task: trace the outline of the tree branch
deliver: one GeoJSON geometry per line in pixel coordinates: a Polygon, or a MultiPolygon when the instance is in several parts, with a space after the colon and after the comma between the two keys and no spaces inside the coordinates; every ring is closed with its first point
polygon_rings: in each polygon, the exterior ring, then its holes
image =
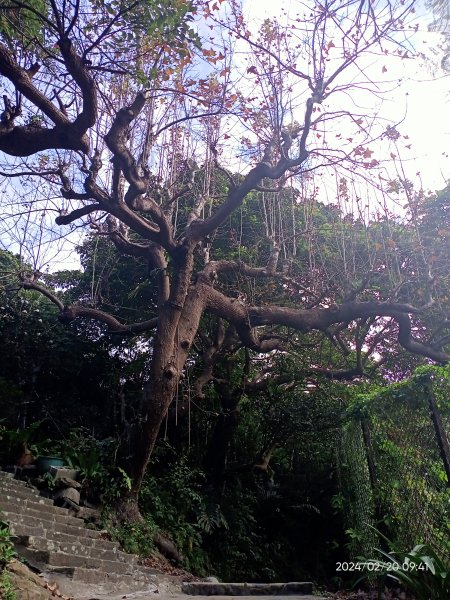
{"type": "Polygon", "coordinates": [[[55,219],[55,223],[59,225],[67,225],[80,218],[87,215],[100,210],[104,210],[101,204],[95,203],[97,204],[91,204],[75,210],[66,215],[62,214],[55,219]]]}
{"type": "Polygon", "coordinates": [[[76,305],[71,305],[62,309],[60,316],[60,320],[64,322],[70,322],[81,317],[90,318],[102,322],[108,326],[108,330],[113,333],[134,334],[144,333],[157,327],[157,317],[143,322],[126,325],[122,324],[114,317],[110,314],[98,309],[76,305]]]}
{"type": "MultiPolygon", "coordinates": [[[[447,362],[450,358],[447,354],[415,340],[411,335],[411,323],[409,314],[420,312],[417,308],[407,304],[386,303],[378,302],[348,302],[341,305],[334,305],[328,308],[298,309],[274,306],[253,307],[245,305],[241,302],[227,297],[210,286],[207,293],[206,309],[230,322],[234,323],[244,343],[254,348],[254,328],[264,325],[280,325],[288,327],[307,333],[312,330],[318,330],[326,332],[327,328],[336,323],[349,323],[359,318],[365,318],[377,316],[393,318],[398,324],[398,341],[400,345],[412,353],[424,356],[438,362],[447,362]]],[[[270,346],[270,340],[265,340],[264,346],[270,346]]],[[[274,338],[274,348],[278,344],[274,338]]]]}
{"type": "Polygon", "coordinates": [[[66,35],[59,40],[58,44],[68,72],[79,87],[82,93],[83,105],[82,112],[78,115],[73,123],[73,127],[81,136],[91,127],[95,125],[97,118],[97,96],[94,81],[86,68],[82,59],[76,52],[70,39],[66,35]]]}
{"type": "Polygon", "coordinates": [[[274,180],[279,179],[289,170],[304,163],[308,157],[308,153],[306,150],[306,139],[309,132],[313,103],[311,99],[308,99],[305,117],[305,125],[300,143],[300,151],[297,159],[290,159],[283,155],[274,166],[269,160],[260,162],[247,174],[241,184],[230,189],[226,199],[216,212],[207,219],[203,220],[194,220],[187,229],[186,233],[186,237],[195,241],[199,241],[221,225],[242,203],[249,192],[257,188],[262,180],[266,178],[274,180]]]}
{"type": "Polygon", "coordinates": [[[64,311],[64,305],[58,297],[46,288],[32,279],[21,277],[21,284],[24,289],[37,291],[46,297],[54,304],[55,304],[60,311],[64,311]]]}
{"type": "Polygon", "coordinates": [[[45,128],[38,124],[23,126],[14,126],[13,120],[4,120],[0,125],[0,150],[13,156],[29,156],[43,150],[52,149],[63,149],[81,151],[85,153],[89,153],[89,141],[86,135],[87,129],[95,124],[97,116],[97,106],[94,82],[84,67],[80,58],[73,49],[70,40],[64,38],[59,44],[67,69],[82,91],[83,103],[83,110],[73,123],[69,119],[66,114],[58,108],[39,90],[34,86],[28,71],[19,66],[5,44],[0,44],[0,73],[11,81],[18,92],[22,94],[37,108],[41,111],[55,124],[55,128],[45,128]]]}
{"type": "Polygon", "coordinates": [[[80,317],[87,317],[105,323],[108,327],[110,332],[128,334],[137,334],[144,333],[156,327],[158,321],[157,317],[143,322],[125,325],[121,323],[113,316],[98,309],[76,305],[65,306],[61,300],[52,292],[34,280],[23,277],[21,280],[24,289],[37,291],[49,299],[60,311],[60,320],[64,322],[70,322],[80,317]]]}
{"type": "Polygon", "coordinates": [[[132,104],[119,110],[109,131],[105,136],[105,140],[117,163],[116,168],[120,168],[129,184],[125,197],[126,206],[120,205],[120,214],[110,211],[123,221],[123,213],[129,213],[129,209],[148,212],[153,220],[159,228],[159,231],[147,221],[141,219],[141,223],[149,227],[152,233],[151,239],[160,242],[166,250],[173,252],[175,245],[172,236],[171,226],[166,218],[162,209],[154,200],[147,196],[143,197],[148,192],[148,182],[146,178],[140,175],[139,169],[134,158],[126,145],[128,129],[131,123],[141,112],[146,102],[146,97],[144,93],[138,93],[132,104]],[[157,240],[154,233],[160,233],[157,240]]]}
{"type": "Polygon", "coordinates": [[[0,43],[0,73],[12,82],[16,89],[21,93],[57,125],[67,125],[70,121],[47,97],[34,86],[28,72],[17,64],[12,54],[4,44],[0,43]]]}

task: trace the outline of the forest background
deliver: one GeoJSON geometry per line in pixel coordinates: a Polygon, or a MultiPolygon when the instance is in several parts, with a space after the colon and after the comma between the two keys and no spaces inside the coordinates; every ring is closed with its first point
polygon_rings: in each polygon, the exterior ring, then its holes
{"type": "Polygon", "coordinates": [[[445,429],[448,425],[447,367],[429,367],[412,375],[421,364],[447,364],[449,281],[449,192],[428,193],[415,170],[409,133],[382,111],[404,63],[419,59],[415,40],[420,26],[415,2],[369,2],[358,0],[299,3],[287,18],[267,19],[254,33],[237,2],[10,1],[0,5],[0,70],[5,96],[0,128],[3,222],[0,391],[5,440],[11,431],[30,433],[38,453],[56,449],[79,465],[119,520],[117,534],[132,548],[153,539],[141,532],[162,530],[175,540],[187,567],[199,573],[216,572],[226,579],[333,579],[337,560],[367,549],[369,523],[384,527],[398,543],[425,541],[445,555],[448,551],[448,474],[437,432],[426,404],[433,395],[445,429]],[[45,266],[73,251],[74,244],[83,268],[50,272],[45,266]]]}

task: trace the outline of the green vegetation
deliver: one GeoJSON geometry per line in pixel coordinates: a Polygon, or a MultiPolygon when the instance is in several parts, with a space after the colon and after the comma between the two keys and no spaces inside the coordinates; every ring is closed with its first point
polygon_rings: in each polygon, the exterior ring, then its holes
{"type": "Polygon", "coordinates": [[[7,571],[3,569],[0,574],[0,592],[2,600],[17,600],[17,595],[12,585],[10,577],[7,571]]]}
{"type": "MultiPolygon", "coordinates": [[[[145,557],[157,550],[198,575],[215,574],[226,580],[270,581],[311,579],[336,588],[348,584],[345,573],[336,573],[336,563],[369,553],[390,539],[404,561],[430,565],[441,580],[449,559],[449,488],[445,433],[450,425],[450,335],[450,187],[433,196],[412,183],[403,153],[412,148],[403,123],[388,125],[383,111],[392,90],[392,63],[409,59],[407,32],[414,48],[417,14],[404,0],[298,2],[299,15],[265,20],[258,29],[247,23],[240,0],[72,0],[0,0],[0,79],[4,93],[0,125],[1,238],[0,277],[0,465],[24,470],[40,455],[57,455],[79,471],[82,502],[102,507],[105,525],[124,547],[145,557]],[[52,272],[51,266],[77,252],[81,268],[52,272]]],[[[57,482],[47,474],[39,483],[53,489],[57,482]]],[[[7,530],[3,552],[11,550],[7,530]]]]}
{"type": "MultiPolygon", "coordinates": [[[[449,422],[449,367],[421,367],[400,383],[388,382],[398,374],[398,364],[388,358],[376,380],[352,384],[310,371],[316,352],[336,352],[332,344],[313,349],[307,344],[291,354],[280,353],[249,364],[249,355],[237,344],[215,358],[213,382],[196,398],[193,384],[202,374],[208,345],[220,332],[216,320],[204,318],[199,343],[159,437],[149,470],[143,482],[138,502],[144,523],[118,523],[114,516],[117,502],[131,488],[131,481],[120,461],[121,439],[130,437],[150,354],[145,347],[96,327],[82,337],[78,326],[68,327],[56,322],[47,302],[34,292],[12,292],[8,282],[2,289],[4,318],[0,324],[5,339],[0,366],[0,379],[3,383],[2,431],[4,450],[15,440],[27,443],[35,455],[56,453],[81,472],[83,498],[104,504],[108,528],[127,550],[147,556],[156,550],[155,539],[159,534],[174,543],[184,567],[200,575],[213,573],[224,579],[263,580],[314,578],[319,581],[342,585],[335,572],[336,561],[368,553],[379,542],[368,523],[378,526],[400,546],[426,543],[446,563],[449,494],[427,402],[430,384],[446,428],[449,422]],[[27,427],[11,426],[26,417],[27,427]],[[16,386],[20,372],[23,384],[16,386]]],[[[135,315],[155,299],[152,281],[130,291],[130,281],[142,265],[136,260],[120,256],[111,245],[89,241],[82,247],[84,271],[51,275],[48,282],[62,288],[72,302],[88,293],[94,266],[100,260],[108,276],[98,280],[97,290],[103,302],[116,306],[115,317],[127,320],[129,310],[135,315]]],[[[4,264],[13,269],[15,258],[3,252],[4,264]]],[[[324,210],[321,220],[338,218],[334,211],[324,210]]],[[[279,293],[262,285],[251,293],[279,293]]],[[[242,282],[243,293],[251,292],[242,282]]],[[[248,245],[254,232],[248,231],[248,245]]],[[[295,343],[304,343],[299,334],[295,343]]]]}
{"type": "Polygon", "coordinates": [[[16,593],[12,587],[10,577],[6,567],[7,565],[16,555],[8,526],[4,521],[0,520],[0,597],[4,600],[16,600],[16,593]]]}
{"type": "MultiPolygon", "coordinates": [[[[393,550],[389,552],[376,548],[377,558],[369,559],[363,563],[365,572],[371,576],[388,578],[402,584],[408,591],[412,592],[416,600],[447,600],[450,595],[450,569],[449,562],[444,560],[429,546],[425,544],[419,544],[409,551],[397,551],[393,550]]],[[[375,530],[378,536],[390,547],[394,545],[386,536],[375,530]]]]}
{"type": "Polygon", "coordinates": [[[377,386],[370,393],[356,394],[347,411],[347,422],[344,426],[341,450],[341,462],[345,482],[342,502],[347,508],[346,521],[352,532],[351,550],[354,556],[368,553],[375,544],[374,533],[368,529],[368,524],[374,525],[386,532],[398,547],[411,546],[425,542],[446,561],[450,555],[449,533],[450,529],[450,490],[435,427],[430,415],[430,396],[435,398],[436,408],[444,433],[450,429],[450,406],[448,399],[450,384],[450,371],[448,366],[440,367],[424,366],[417,369],[413,376],[401,382],[382,387],[377,386]]]}

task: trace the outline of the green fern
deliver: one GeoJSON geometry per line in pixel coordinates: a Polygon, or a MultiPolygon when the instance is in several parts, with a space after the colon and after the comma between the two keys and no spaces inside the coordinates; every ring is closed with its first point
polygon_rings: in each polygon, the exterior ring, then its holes
{"type": "Polygon", "coordinates": [[[215,504],[211,504],[206,507],[205,511],[198,516],[197,523],[201,530],[206,533],[209,534],[213,533],[216,530],[221,528],[225,529],[229,528],[227,521],[224,515],[221,510],[219,505],[215,504]]]}

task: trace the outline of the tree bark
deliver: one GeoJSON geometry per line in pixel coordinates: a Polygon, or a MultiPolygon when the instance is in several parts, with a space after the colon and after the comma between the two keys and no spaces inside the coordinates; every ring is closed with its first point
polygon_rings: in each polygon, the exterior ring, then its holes
{"type": "Polygon", "coordinates": [[[188,248],[176,268],[170,295],[161,308],[156,333],[153,344],[153,354],[151,366],[151,378],[143,393],[143,412],[140,420],[132,427],[125,447],[121,449],[122,465],[132,481],[131,488],[121,501],[119,509],[124,516],[139,518],[138,500],[141,485],[163,421],[177,390],[190,347],[198,330],[206,295],[200,282],[191,286],[190,281],[193,268],[193,250],[188,248]]]}

